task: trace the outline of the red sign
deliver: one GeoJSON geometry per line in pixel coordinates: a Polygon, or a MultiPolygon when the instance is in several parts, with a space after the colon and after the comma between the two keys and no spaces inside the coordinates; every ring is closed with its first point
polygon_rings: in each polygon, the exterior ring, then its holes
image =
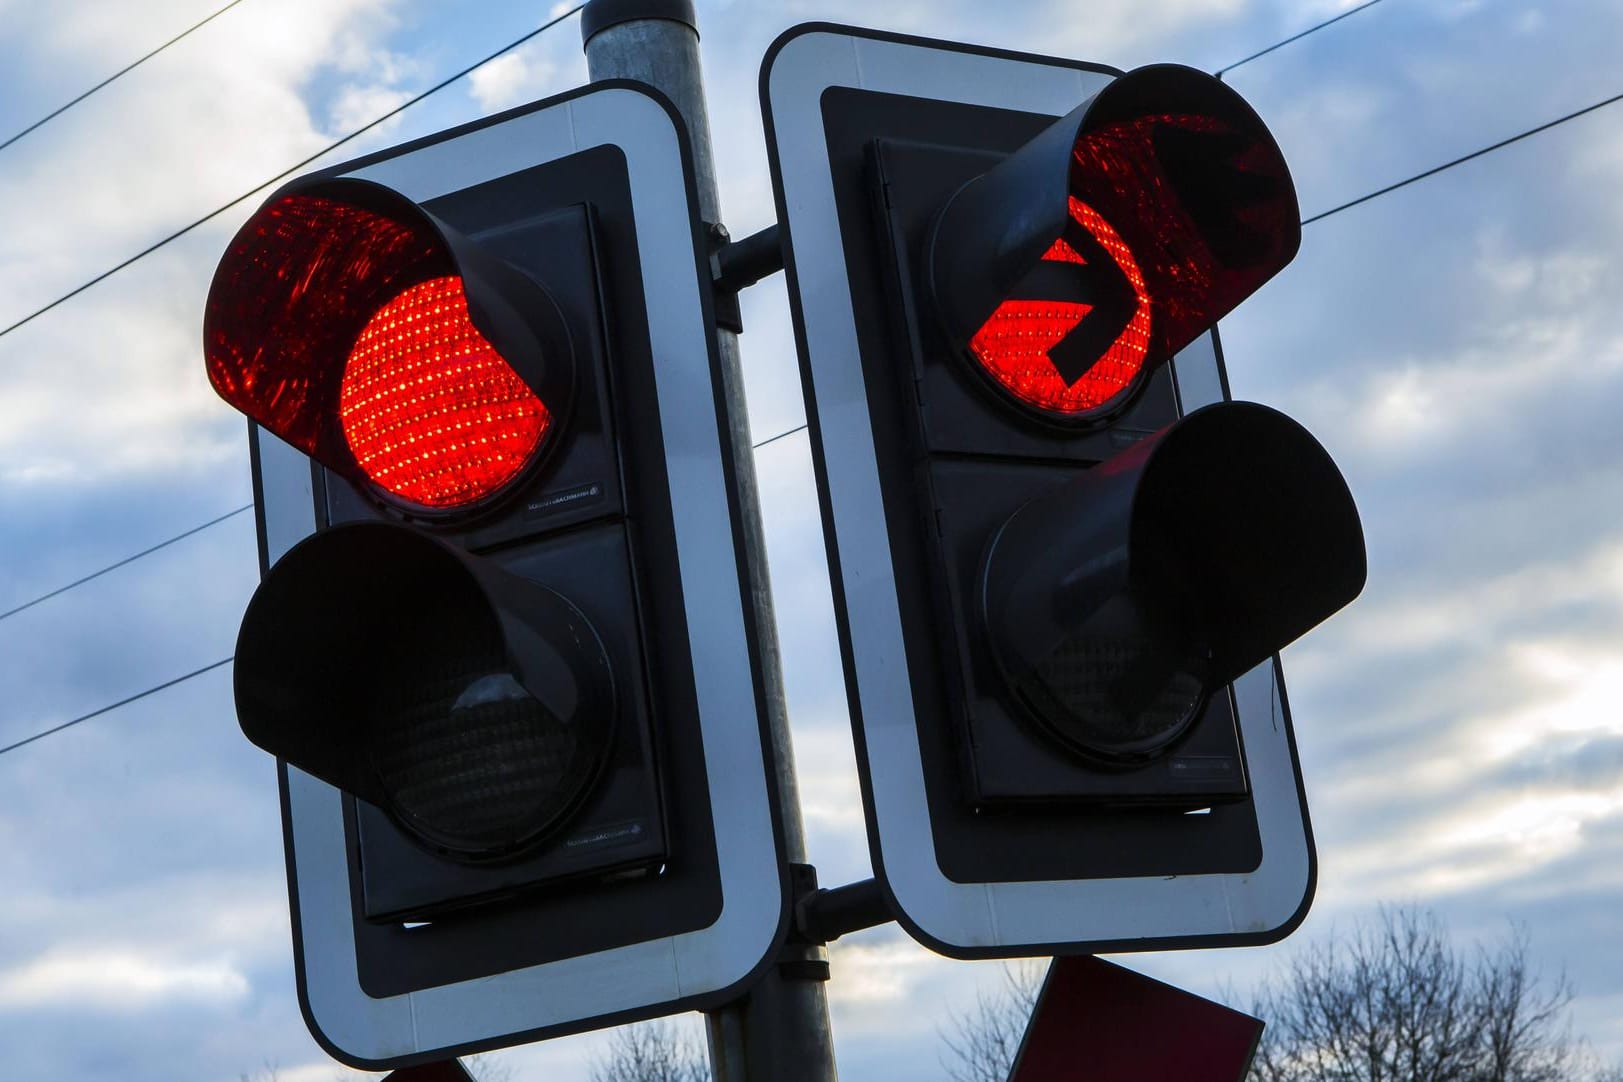
{"type": "Polygon", "coordinates": [[[1094,957],[1057,958],[1052,964],[1010,1076],[1010,1082],[1240,1082],[1249,1066],[1265,1024],[1258,1019],[1094,957]]]}
{"type": "Polygon", "coordinates": [[[385,1076],[382,1082],[473,1082],[472,1077],[457,1059],[450,1060],[397,1070],[385,1076]]]}

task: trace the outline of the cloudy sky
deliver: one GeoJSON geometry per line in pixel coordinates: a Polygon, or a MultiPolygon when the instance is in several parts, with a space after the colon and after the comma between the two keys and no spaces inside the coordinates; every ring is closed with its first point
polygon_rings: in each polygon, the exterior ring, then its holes
{"type": "MultiPolygon", "coordinates": [[[[1344,468],[1364,515],[1372,566],[1365,595],[1284,658],[1320,850],[1319,900],[1301,933],[1276,948],[1136,957],[1128,963],[1206,994],[1249,987],[1307,943],[1389,901],[1420,901],[1442,914],[1463,945],[1525,925],[1540,965],[1574,982],[1576,1027],[1608,1058],[1623,1061],[1623,587],[1623,244],[1623,103],[1307,227],[1298,260],[1223,325],[1234,392],[1284,408],[1317,434],[1344,468]]],[[[307,1037],[294,999],[273,765],[239,736],[224,667],[0,757],[0,1052],[8,1079],[230,1082],[274,1063],[283,1082],[323,1082],[344,1075],[307,1037]]],[[[0,327],[12,322],[536,26],[546,5],[375,0],[245,0],[210,25],[0,154],[0,327]]],[[[0,340],[0,612],[250,501],[243,424],[206,386],[198,344],[202,303],[213,264],[252,200],[0,340]]],[[[1388,0],[1229,75],[1279,135],[1308,216],[1616,93],[1623,10],[1608,0],[1388,0]]],[[[1347,8],[1344,0],[868,0],[699,1],[726,220],[736,236],[770,224],[772,208],[756,93],[759,58],[775,35],[800,20],[834,20],[1118,64],[1174,59],[1213,70],[1347,8]]],[[[84,586],[0,620],[0,747],[227,656],[255,576],[251,515],[241,514],[84,586]]],[[[827,885],[868,874],[807,444],[798,434],[758,452],[811,855],[827,885]]],[[[836,943],[831,995],[842,1071],[851,1080],[938,1078],[938,1026],[998,978],[997,967],[939,960],[887,928],[836,943]]],[[[0,0],[0,140],[217,8],[220,0],[0,0]]],[[[586,71],[573,18],[344,148],[347,157],[580,85],[586,71]]],[[[781,279],[745,296],[751,425],[760,440],[804,419],[781,279]]],[[[583,1036],[502,1054],[525,1076],[581,1081],[602,1036],[583,1036]]]]}

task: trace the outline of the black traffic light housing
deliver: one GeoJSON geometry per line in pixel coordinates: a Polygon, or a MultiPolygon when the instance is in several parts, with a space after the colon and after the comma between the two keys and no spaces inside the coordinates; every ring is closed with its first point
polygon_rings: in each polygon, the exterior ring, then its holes
{"type": "Polygon", "coordinates": [[[1291,259],[1300,240],[1295,192],[1271,135],[1237,94],[1205,74],[1165,64],[1125,74],[1061,119],[834,86],[821,99],[908,662],[936,861],[948,880],[969,883],[1248,873],[1263,857],[1230,682],[1354,598],[1366,575],[1361,530],[1347,487],[1323,449],[1297,424],[1262,406],[1219,403],[1182,419],[1168,361],[1291,259]]]}
{"type": "Polygon", "coordinates": [[[398,151],[301,179],[272,196],[231,243],[212,290],[204,339],[215,387],[255,422],[310,456],[317,532],[272,564],[261,519],[262,584],[244,620],[237,656],[237,708],[246,735],[291,765],[342,789],[357,980],[368,997],[391,997],[706,929],[722,915],[723,882],[675,520],[639,251],[639,227],[625,155],[606,144],[419,202],[380,183],[345,175],[398,151]],[[467,420],[463,375],[432,385],[448,354],[472,351],[512,369],[496,381],[492,409],[543,432],[470,497],[457,482],[392,492],[375,464],[356,452],[352,410],[375,391],[387,421],[423,396],[450,395],[442,430],[479,457],[479,440],[456,435],[467,420]],[[368,333],[410,335],[414,321],[441,319],[454,291],[383,320],[391,298],[448,278],[459,280],[469,329],[401,381],[374,380],[364,395],[344,385],[368,333]]]}
{"type": "MultiPolygon", "coordinates": [[[[221,394],[321,463],[328,526],[270,567],[244,618],[237,654],[238,717],[257,745],[354,796],[362,912],[381,927],[418,923],[536,890],[568,891],[572,881],[659,874],[669,854],[645,670],[647,660],[630,501],[620,481],[592,203],[532,206],[519,181],[499,181],[429,209],[373,181],[316,175],[281,189],[240,231],[217,272],[205,327],[211,373],[221,394]],[[443,508],[401,497],[356,452],[346,394],[360,340],[393,298],[449,275],[461,279],[469,322],[546,409],[542,440],[493,490],[443,508]],[[480,211],[519,225],[474,240],[480,211]]],[[[371,445],[433,436],[423,425],[400,424],[371,445]]],[[[397,395],[377,411],[390,418],[414,405],[397,395]]],[[[432,309],[407,311],[403,321],[433,319],[432,309]]],[[[466,407],[443,427],[469,424],[466,407]]]]}
{"type": "Polygon", "coordinates": [[[979,630],[996,662],[1006,692],[1047,734],[1084,759],[1107,769],[1126,770],[1166,760],[1168,791],[1153,795],[1158,804],[1199,804],[1207,795],[1197,783],[1223,771],[1216,760],[1197,762],[1173,749],[1203,717],[1206,699],[1352,599],[1362,585],[1363,552],[1359,524],[1345,486],[1325,452],[1299,425],[1274,410],[1246,402],[1205,407],[1018,507],[989,540],[978,584],[979,630]]]}

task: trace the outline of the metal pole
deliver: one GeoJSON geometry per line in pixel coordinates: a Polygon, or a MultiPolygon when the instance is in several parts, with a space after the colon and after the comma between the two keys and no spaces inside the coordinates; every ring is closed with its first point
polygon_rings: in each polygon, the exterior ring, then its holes
{"type": "MultiPolygon", "coordinates": [[[[837,1082],[823,978],[827,975],[826,947],[796,941],[743,1001],[708,1014],[709,1045],[715,1082],[837,1082]]],[[[582,32],[590,79],[628,78],[649,84],[670,98],[686,123],[696,175],[700,212],[705,222],[720,227],[719,200],[699,55],[696,17],[691,0],[591,0],[582,11],[582,32]]],[[[772,757],[789,861],[805,865],[805,842],[790,741],[737,336],[718,328],[724,399],[745,533],[747,567],[765,682],[772,757]]],[[[718,228],[712,231],[718,242],[725,236],[718,228]]]]}

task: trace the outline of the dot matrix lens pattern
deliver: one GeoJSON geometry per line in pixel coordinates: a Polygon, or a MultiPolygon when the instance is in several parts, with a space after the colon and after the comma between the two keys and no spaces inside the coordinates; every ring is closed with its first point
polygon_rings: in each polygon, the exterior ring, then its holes
{"type": "Polygon", "coordinates": [[[535,455],[552,423],[548,409],[470,322],[462,279],[446,275],[411,286],[380,307],[359,334],[349,354],[339,391],[339,416],[345,438],[360,468],[373,484],[404,501],[430,510],[463,507],[494,495],[515,479],[535,455]]]}
{"type": "Polygon", "coordinates": [[[1090,251],[1096,260],[1108,257],[1116,267],[1105,272],[1125,277],[1134,294],[1132,314],[1114,342],[1077,377],[1068,380],[1054,360],[1053,351],[1085,321],[1096,306],[1081,301],[1014,299],[1003,302],[970,341],[970,350],[988,374],[1019,400],[1048,412],[1075,417],[1107,407],[1129,390],[1144,364],[1149,338],[1151,308],[1144,281],[1130,249],[1105,219],[1074,196],[1069,201],[1071,231],[1084,230],[1087,240],[1058,238],[1043,256],[1043,263],[1088,267],[1089,261],[1078,248],[1090,251]]]}
{"type": "Polygon", "coordinates": [[[454,657],[431,662],[381,693],[370,731],[373,762],[395,813],[431,842],[462,853],[497,855],[513,851],[557,826],[595,776],[595,746],[582,732],[581,719],[559,719],[523,689],[495,658],[483,664],[474,658],[454,657]]]}
{"type": "Polygon", "coordinates": [[[1166,651],[1165,644],[1136,636],[1086,630],[1059,643],[1049,655],[1041,659],[1016,686],[1043,724],[1063,742],[1091,756],[1119,762],[1141,761],[1161,753],[1189,728],[1205,700],[1207,686],[1200,658],[1166,651]]]}

